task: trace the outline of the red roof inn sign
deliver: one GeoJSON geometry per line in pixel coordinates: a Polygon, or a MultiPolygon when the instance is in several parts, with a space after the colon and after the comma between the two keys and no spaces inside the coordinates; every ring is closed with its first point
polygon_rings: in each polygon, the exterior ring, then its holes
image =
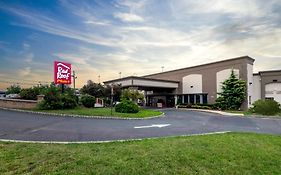
{"type": "Polygon", "coordinates": [[[57,61],[55,61],[54,64],[54,80],[55,84],[71,84],[71,64],[57,61]]]}

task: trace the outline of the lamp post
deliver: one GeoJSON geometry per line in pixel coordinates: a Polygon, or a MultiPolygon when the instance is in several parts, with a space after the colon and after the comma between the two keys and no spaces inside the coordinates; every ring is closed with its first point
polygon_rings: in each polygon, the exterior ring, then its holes
{"type": "Polygon", "coordinates": [[[75,81],[77,78],[77,77],[75,73],[75,72],[74,70],[72,75],[73,79],[73,87],[75,91],[75,81]]]}
{"type": "Polygon", "coordinates": [[[113,90],[113,84],[111,84],[111,115],[112,115],[113,101],[113,93],[114,95],[113,90]]]}

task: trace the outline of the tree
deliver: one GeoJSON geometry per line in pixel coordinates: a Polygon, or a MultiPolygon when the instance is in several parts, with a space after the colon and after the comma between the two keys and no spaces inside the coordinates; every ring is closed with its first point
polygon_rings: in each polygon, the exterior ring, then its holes
{"type": "Polygon", "coordinates": [[[91,80],[88,80],[86,85],[83,86],[80,91],[83,94],[88,94],[98,98],[105,97],[105,87],[99,83],[100,84],[95,83],[91,80]]]}
{"type": "Polygon", "coordinates": [[[18,85],[11,85],[11,86],[7,88],[6,94],[8,95],[9,94],[19,94],[21,90],[21,87],[18,85]]]}
{"type": "Polygon", "coordinates": [[[219,94],[219,96],[216,100],[216,106],[223,110],[238,110],[245,99],[246,97],[246,82],[240,79],[238,79],[234,73],[234,72],[232,69],[230,77],[222,83],[222,92],[217,94],[219,94]]]}
{"type": "Polygon", "coordinates": [[[122,88],[121,84],[113,84],[112,86],[108,85],[105,86],[105,97],[108,99],[112,98],[111,97],[111,91],[113,85],[113,101],[120,101],[122,92],[122,88]]]}
{"type": "Polygon", "coordinates": [[[124,89],[122,92],[121,99],[124,100],[129,100],[134,101],[136,102],[139,98],[139,100],[143,100],[144,99],[144,95],[137,90],[129,89],[124,89]]]}

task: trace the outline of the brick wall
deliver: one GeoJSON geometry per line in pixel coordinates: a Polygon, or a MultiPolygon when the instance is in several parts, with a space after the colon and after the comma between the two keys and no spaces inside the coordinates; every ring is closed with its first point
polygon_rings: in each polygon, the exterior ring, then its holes
{"type": "Polygon", "coordinates": [[[31,109],[36,107],[37,103],[37,101],[33,100],[29,100],[13,99],[0,99],[0,107],[6,108],[23,109],[31,109]]]}

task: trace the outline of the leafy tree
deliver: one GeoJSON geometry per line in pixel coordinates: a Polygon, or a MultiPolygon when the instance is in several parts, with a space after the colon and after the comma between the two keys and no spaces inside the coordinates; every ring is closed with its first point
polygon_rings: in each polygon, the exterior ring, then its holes
{"type": "Polygon", "coordinates": [[[222,92],[217,94],[219,94],[219,96],[216,100],[216,106],[223,110],[238,110],[245,99],[246,97],[246,82],[237,78],[232,69],[230,77],[222,83],[222,92]]]}
{"type": "Polygon", "coordinates": [[[44,91],[44,100],[40,102],[38,107],[41,109],[72,109],[76,107],[77,107],[77,103],[78,99],[77,98],[75,95],[74,90],[68,87],[67,86],[62,95],[61,90],[61,88],[57,85],[51,84],[51,85],[43,89],[44,91]]]}
{"type": "Polygon", "coordinates": [[[95,97],[102,98],[100,97],[105,97],[105,87],[99,83],[98,84],[93,82],[92,80],[88,80],[86,85],[83,86],[80,91],[83,94],[88,94],[95,97]]]}
{"type": "Polygon", "coordinates": [[[130,89],[126,89],[122,91],[121,99],[123,100],[127,100],[136,101],[139,99],[139,100],[143,100],[144,99],[144,95],[137,90],[130,89]]]}
{"type": "Polygon", "coordinates": [[[18,85],[11,85],[11,86],[7,88],[6,94],[8,95],[9,94],[19,94],[21,90],[21,87],[18,85]]]}
{"type": "MultiPolygon", "coordinates": [[[[116,84],[112,85],[113,87],[113,101],[119,101],[121,100],[122,88],[120,84],[116,84]]],[[[110,102],[111,94],[111,87],[112,86],[108,85],[106,86],[105,87],[105,96],[110,102]]]]}

